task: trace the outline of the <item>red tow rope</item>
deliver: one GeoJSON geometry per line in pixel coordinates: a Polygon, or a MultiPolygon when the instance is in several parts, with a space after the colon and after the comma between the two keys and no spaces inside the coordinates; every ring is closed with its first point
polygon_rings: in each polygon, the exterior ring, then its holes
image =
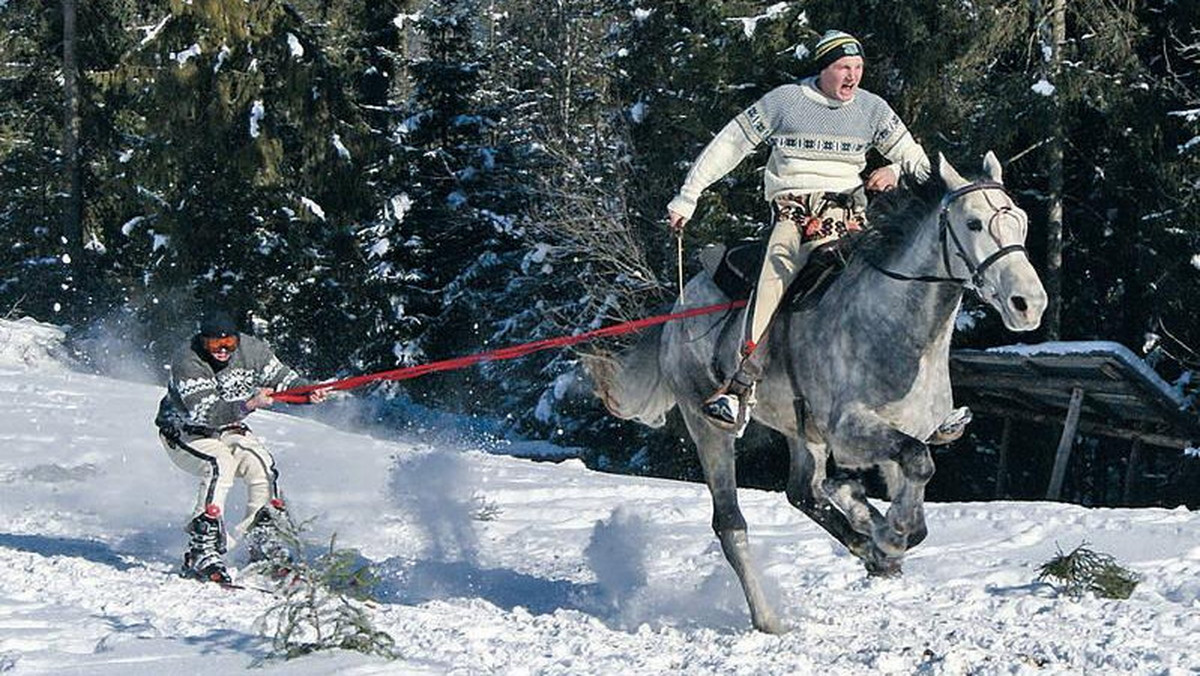
{"type": "Polygon", "coordinates": [[[271,395],[275,400],[290,403],[308,403],[308,393],[318,389],[348,390],[378,381],[411,379],[431,373],[459,369],[482,362],[516,358],[547,349],[569,346],[599,338],[626,334],[671,321],[740,308],[746,304],[745,299],[732,302],[693,308],[668,314],[640,319],[570,336],[562,336],[447,360],[347,378],[341,380],[304,386],[276,392],[271,395]]]}

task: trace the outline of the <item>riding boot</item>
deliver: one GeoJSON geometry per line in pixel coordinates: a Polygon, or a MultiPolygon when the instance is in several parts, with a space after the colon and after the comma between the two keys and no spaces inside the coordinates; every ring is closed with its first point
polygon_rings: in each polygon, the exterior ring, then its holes
{"type": "Polygon", "coordinates": [[[761,351],[748,348],[744,352],[741,362],[729,381],[703,403],[702,411],[708,420],[719,427],[732,431],[736,437],[740,438],[749,422],[750,412],[756,402],[754,395],[757,383],[762,379],[761,351]]]}

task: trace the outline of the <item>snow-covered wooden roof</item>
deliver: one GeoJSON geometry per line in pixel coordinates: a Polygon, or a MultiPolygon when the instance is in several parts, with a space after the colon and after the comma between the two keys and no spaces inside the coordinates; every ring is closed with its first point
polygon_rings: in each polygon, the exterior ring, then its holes
{"type": "Polygon", "coordinates": [[[1200,441],[1200,415],[1178,389],[1165,382],[1148,364],[1123,345],[1114,342],[1086,341],[1007,346],[984,350],[962,349],[953,351],[951,357],[951,377],[957,405],[967,404],[976,412],[1048,423],[1060,423],[1066,415],[1074,388],[1083,390],[1080,432],[1144,441],[1157,446],[1184,448],[1200,441]]]}

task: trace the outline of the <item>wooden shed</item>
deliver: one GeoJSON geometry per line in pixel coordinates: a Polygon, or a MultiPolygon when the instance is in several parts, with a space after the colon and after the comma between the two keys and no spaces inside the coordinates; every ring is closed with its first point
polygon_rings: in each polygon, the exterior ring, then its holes
{"type": "Polygon", "coordinates": [[[1130,441],[1130,456],[1124,484],[1126,501],[1140,471],[1142,447],[1148,445],[1181,450],[1200,445],[1200,417],[1193,403],[1159,376],[1147,363],[1121,344],[1110,342],[1052,342],[1043,344],[1008,346],[984,350],[960,349],[951,353],[951,377],[956,405],[968,405],[974,413],[1001,417],[1004,421],[998,461],[996,493],[1001,496],[1005,491],[1008,445],[1013,420],[1063,425],[1046,494],[1047,499],[1059,499],[1076,434],[1116,437],[1130,441]]]}

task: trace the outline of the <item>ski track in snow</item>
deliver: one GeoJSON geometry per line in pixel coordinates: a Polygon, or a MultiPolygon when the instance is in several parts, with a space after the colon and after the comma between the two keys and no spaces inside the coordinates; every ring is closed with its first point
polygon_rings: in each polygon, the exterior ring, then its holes
{"type": "MultiPolygon", "coordinates": [[[[382,580],[372,619],[396,640],[397,661],[336,651],[262,665],[262,671],[307,674],[453,673],[576,674],[895,674],[1200,673],[1200,543],[1196,538],[1200,517],[1183,509],[1094,509],[1040,502],[928,504],[929,539],[910,554],[902,579],[872,580],[845,550],[776,493],[741,491],[755,553],[791,632],[779,638],[751,631],[743,597],[709,527],[709,497],[701,485],[590,472],[577,461],[540,463],[430,442],[428,434],[387,442],[293,416],[258,412],[249,420],[275,454],[294,516],[313,520],[311,540],[355,548],[378,565],[382,580]],[[1082,543],[1109,554],[1144,577],[1130,600],[1067,599],[1035,580],[1039,564],[1082,543]]],[[[162,389],[33,364],[4,362],[0,345],[0,672],[19,674],[219,674],[244,670],[269,653],[270,641],[256,621],[276,600],[268,594],[228,590],[175,576],[195,482],[170,464],[155,437],[151,421],[162,389]]],[[[240,510],[241,483],[230,496],[230,514],[240,510]]]]}

